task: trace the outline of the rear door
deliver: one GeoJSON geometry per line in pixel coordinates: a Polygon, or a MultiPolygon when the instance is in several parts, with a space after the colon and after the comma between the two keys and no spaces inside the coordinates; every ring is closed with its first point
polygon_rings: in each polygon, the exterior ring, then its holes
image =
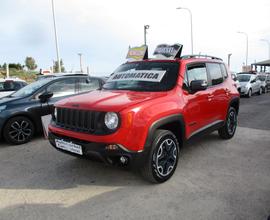
{"type": "Polygon", "coordinates": [[[214,123],[219,121],[220,120],[224,120],[224,116],[226,115],[228,105],[230,97],[230,90],[227,88],[225,86],[224,80],[226,80],[226,75],[224,76],[225,73],[222,74],[223,70],[220,63],[207,63],[207,68],[209,76],[209,90],[211,99],[209,99],[209,111],[211,111],[210,116],[211,114],[211,122],[209,123],[214,123]]]}

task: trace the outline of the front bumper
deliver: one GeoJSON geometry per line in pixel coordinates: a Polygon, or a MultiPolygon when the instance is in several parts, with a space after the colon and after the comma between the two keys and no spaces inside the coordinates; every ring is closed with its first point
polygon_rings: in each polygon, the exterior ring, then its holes
{"type": "Polygon", "coordinates": [[[109,144],[101,143],[89,142],[77,139],[64,136],[49,132],[49,140],[52,146],[59,151],[75,156],[80,157],[85,157],[89,159],[100,161],[109,164],[114,165],[118,165],[128,167],[134,169],[140,168],[145,162],[148,157],[148,152],[146,151],[139,152],[129,151],[119,146],[115,149],[108,148],[109,144]],[[55,139],[62,140],[67,142],[71,142],[74,144],[80,145],[82,147],[82,151],[83,155],[76,154],[56,147],[55,139]],[[122,156],[128,160],[123,164],[120,159],[122,156]]]}
{"type": "Polygon", "coordinates": [[[248,89],[245,87],[240,87],[239,90],[238,90],[241,95],[247,95],[248,93],[248,89]]]}

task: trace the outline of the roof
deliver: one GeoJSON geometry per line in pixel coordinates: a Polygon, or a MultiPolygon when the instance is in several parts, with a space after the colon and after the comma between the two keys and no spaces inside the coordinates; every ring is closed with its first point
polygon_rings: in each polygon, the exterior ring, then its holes
{"type": "Polygon", "coordinates": [[[15,81],[24,82],[26,81],[16,77],[11,77],[9,78],[0,78],[0,82],[11,81],[15,81]]]}
{"type": "Polygon", "coordinates": [[[260,66],[270,66],[270,59],[268,60],[267,60],[259,62],[254,63],[251,65],[260,66]]]}

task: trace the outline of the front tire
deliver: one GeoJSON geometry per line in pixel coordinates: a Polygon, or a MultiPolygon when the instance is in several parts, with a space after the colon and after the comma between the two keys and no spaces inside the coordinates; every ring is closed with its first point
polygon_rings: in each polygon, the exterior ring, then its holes
{"type": "Polygon", "coordinates": [[[166,181],[173,175],[175,170],[177,166],[179,155],[179,144],[177,139],[175,135],[171,131],[165,130],[157,130],[154,136],[154,140],[147,160],[144,165],[141,171],[142,174],[145,179],[153,183],[162,183],[166,181]]]}
{"type": "Polygon", "coordinates": [[[263,91],[262,87],[261,86],[258,92],[258,95],[261,95],[263,91]]]}
{"type": "Polygon", "coordinates": [[[252,90],[250,88],[247,95],[247,96],[249,99],[252,95],[252,90]]]}
{"type": "Polygon", "coordinates": [[[5,139],[8,143],[18,145],[23,144],[28,142],[32,139],[34,132],[34,126],[31,120],[30,120],[26,117],[22,116],[19,116],[12,118],[5,124],[3,135],[5,139]]]}
{"type": "Polygon", "coordinates": [[[230,107],[228,112],[226,121],[224,125],[218,130],[219,136],[223,139],[230,139],[234,136],[237,126],[237,113],[235,108],[234,107],[230,107]]]}

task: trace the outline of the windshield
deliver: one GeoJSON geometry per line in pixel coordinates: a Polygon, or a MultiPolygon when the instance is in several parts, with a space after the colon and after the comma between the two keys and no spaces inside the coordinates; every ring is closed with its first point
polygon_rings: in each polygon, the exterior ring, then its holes
{"type": "Polygon", "coordinates": [[[238,75],[237,78],[239,81],[240,82],[248,82],[249,81],[251,76],[249,75],[238,75]]]}
{"type": "Polygon", "coordinates": [[[266,77],[267,76],[261,75],[258,76],[258,77],[260,81],[265,81],[266,77]]]}
{"type": "Polygon", "coordinates": [[[50,79],[42,79],[44,80],[40,80],[32,83],[22,88],[16,92],[11,95],[13,97],[24,97],[30,95],[31,95],[37,91],[37,90],[50,81],[52,80],[50,79]]]}
{"type": "Polygon", "coordinates": [[[175,62],[137,62],[135,63],[127,63],[122,65],[113,73],[108,81],[104,84],[103,89],[114,90],[122,90],[145,91],[167,91],[172,89],[175,85],[177,80],[179,68],[179,64],[175,62]]]}

